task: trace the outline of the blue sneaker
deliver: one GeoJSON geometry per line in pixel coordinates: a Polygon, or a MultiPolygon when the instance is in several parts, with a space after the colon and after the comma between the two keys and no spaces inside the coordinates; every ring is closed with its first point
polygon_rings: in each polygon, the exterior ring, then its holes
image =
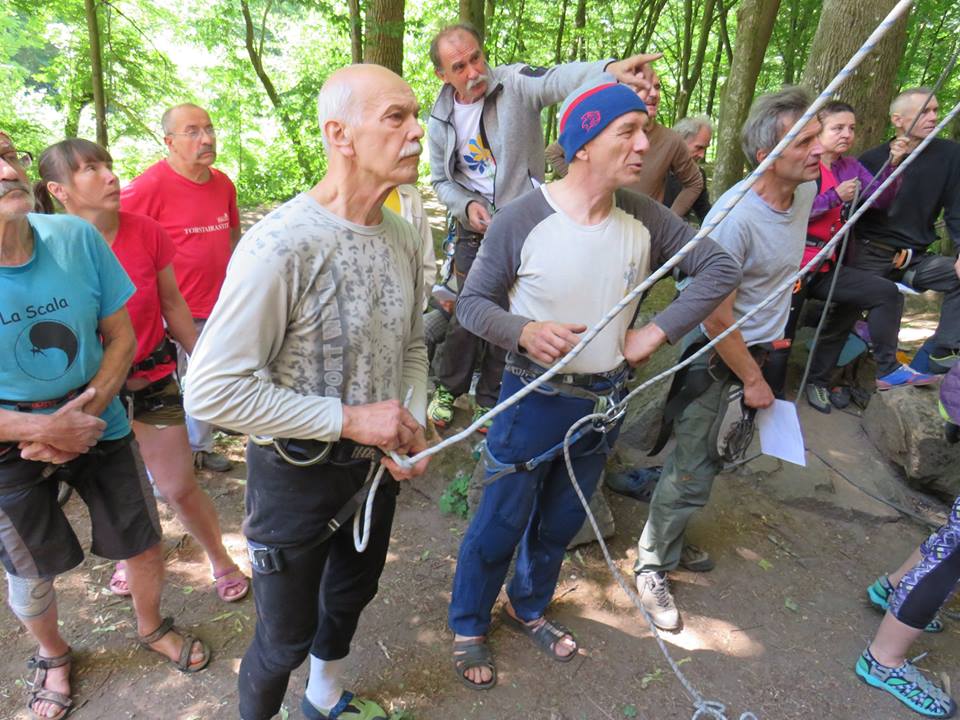
{"type": "MultiPolygon", "coordinates": [[[[873,606],[882,612],[886,612],[889,608],[889,598],[893,594],[894,589],[887,576],[881,576],[868,587],[867,592],[868,598],[873,606]]],[[[944,631],[944,626],[942,621],[937,615],[923,630],[929,633],[938,633],[944,631]]]]}
{"type": "Polygon", "coordinates": [[[886,375],[877,378],[876,383],[879,390],[888,390],[895,387],[906,386],[920,386],[934,383],[938,380],[934,375],[917,372],[910,367],[902,364],[898,369],[886,375]]]}
{"type": "Polygon", "coordinates": [[[868,648],[860,656],[855,667],[856,674],[869,685],[886,691],[916,712],[926,717],[937,718],[950,718],[955,715],[957,706],[953,699],[944,691],[929,680],[911,662],[906,661],[898,667],[892,668],[882,665],[874,659],[868,648]]]}

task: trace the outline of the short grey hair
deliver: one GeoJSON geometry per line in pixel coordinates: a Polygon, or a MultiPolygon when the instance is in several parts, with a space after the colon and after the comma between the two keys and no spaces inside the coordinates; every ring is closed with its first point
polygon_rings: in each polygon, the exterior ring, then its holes
{"type": "Polygon", "coordinates": [[[749,166],[752,169],[758,166],[757,154],[762,151],[769,152],[776,146],[785,133],[807,109],[811,103],[811,98],[808,92],[802,88],[788,85],[778,92],[760,96],[754,103],[747,119],[741,131],[741,145],[749,166]]]}
{"type": "Polygon", "coordinates": [[[933,94],[933,90],[928,87],[915,87],[908,88],[900,92],[891,102],[889,110],[891,116],[894,114],[903,114],[908,100],[918,95],[929,96],[933,94]]]}
{"type": "Polygon", "coordinates": [[[189,108],[207,112],[206,109],[193,103],[187,102],[176,105],[165,110],[161,118],[161,126],[164,136],[174,133],[173,120],[173,115],[177,110],[189,108]]]}
{"type": "Polygon", "coordinates": [[[324,149],[329,155],[329,147],[328,140],[324,132],[324,125],[331,120],[339,121],[349,126],[358,124],[361,118],[361,110],[354,98],[353,88],[349,82],[339,80],[332,83],[325,82],[318,95],[317,102],[318,120],[324,149]]]}
{"type": "Polygon", "coordinates": [[[686,117],[681,119],[673,126],[673,130],[679,134],[685,140],[689,140],[699,134],[701,130],[706,129],[713,133],[713,125],[711,119],[705,115],[700,116],[686,117]]]}

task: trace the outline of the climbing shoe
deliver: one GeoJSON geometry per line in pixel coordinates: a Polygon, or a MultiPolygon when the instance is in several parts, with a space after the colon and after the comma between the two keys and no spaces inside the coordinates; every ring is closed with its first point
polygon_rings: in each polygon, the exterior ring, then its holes
{"type": "Polygon", "coordinates": [[[679,631],[682,626],[680,615],[669,588],[669,581],[664,572],[649,571],[636,573],[636,585],[641,604],[648,614],[656,627],[668,631],[679,631]]]}
{"type": "Polygon", "coordinates": [[[683,568],[690,571],[699,573],[708,572],[714,569],[715,563],[707,552],[696,545],[685,543],[682,547],[679,565],[683,568]]]}
{"type": "MultiPolygon", "coordinates": [[[[886,612],[889,608],[889,602],[894,590],[894,589],[887,576],[881,576],[870,585],[867,590],[868,599],[873,606],[882,612],[886,612]]],[[[924,631],[930,633],[938,633],[943,631],[944,627],[942,620],[938,616],[929,622],[924,631]]]]}
{"type": "Polygon", "coordinates": [[[454,415],[454,406],[455,396],[439,383],[436,387],[433,397],[427,408],[427,414],[431,421],[438,427],[445,428],[452,422],[454,415]]]}
{"type": "Polygon", "coordinates": [[[928,364],[930,373],[941,374],[948,372],[957,363],[960,356],[955,352],[936,356],[930,355],[928,364]]]}
{"type": "Polygon", "coordinates": [[[325,710],[317,709],[305,696],[302,700],[301,709],[305,717],[309,720],[388,720],[388,715],[379,705],[374,702],[356,697],[350,692],[344,691],[336,705],[332,708],[325,710]]]}
{"type": "Polygon", "coordinates": [[[831,412],[831,407],[830,394],[829,390],[825,387],[809,383],[806,387],[805,392],[808,404],[816,410],[827,415],[831,412]]]}
{"type": "Polygon", "coordinates": [[[937,378],[933,375],[925,373],[918,372],[906,365],[901,365],[898,369],[881,377],[877,378],[876,382],[878,390],[888,390],[895,387],[906,386],[918,386],[927,385],[936,382],[937,378]]]}
{"type": "MultiPolygon", "coordinates": [[[[475,408],[471,421],[471,424],[475,422],[491,410],[491,408],[478,405],[475,408]]],[[[493,419],[488,419],[478,428],[476,432],[486,435],[493,422],[493,419]]]]}
{"type": "Polygon", "coordinates": [[[898,667],[893,668],[882,665],[873,657],[868,648],[863,651],[855,666],[855,672],[867,684],[886,691],[895,697],[914,711],[926,717],[937,718],[952,718],[956,712],[956,703],[948,694],[925,677],[910,661],[906,661],[898,667]]]}

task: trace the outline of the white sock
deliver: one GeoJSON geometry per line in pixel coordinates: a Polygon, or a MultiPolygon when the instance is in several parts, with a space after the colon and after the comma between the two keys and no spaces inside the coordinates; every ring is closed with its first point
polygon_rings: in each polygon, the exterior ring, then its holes
{"type": "Polygon", "coordinates": [[[311,654],[310,658],[310,669],[309,680],[306,692],[307,699],[313,706],[322,711],[330,710],[339,700],[343,691],[341,679],[343,659],[324,661],[311,654]]]}

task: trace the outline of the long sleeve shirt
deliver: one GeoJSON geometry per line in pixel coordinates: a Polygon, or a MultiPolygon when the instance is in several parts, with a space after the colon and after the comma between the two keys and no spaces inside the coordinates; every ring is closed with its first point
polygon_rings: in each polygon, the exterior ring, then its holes
{"type": "MultiPolygon", "coordinates": [[[[860,202],[872,196],[895,168],[889,166],[877,178],[853,156],[841,156],[834,160],[830,168],[838,184],[854,179],[859,179],[861,187],[860,202]]],[[[833,208],[841,206],[843,202],[837,193],[834,186],[819,193],[814,200],[810,218],[815,218],[819,216],[833,208]]],[[[902,182],[902,177],[896,180],[879,196],[874,201],[871,207],[878,209],[888,208],[899,190],[902,182]]]]}
{"type": "Polygon", "coordinates": [[[669,208],[680,217],[685,217],[704,189],[704,179],[696,162],[690,155],[687,145],[678,133],[655,122],[651,122],[646,129],[650,147],[643,159],[643,167],[635,183],[629,188],[649,196],[663,203],[667,174],[672,171],[680,182],[682,188],[669,208]]]}

